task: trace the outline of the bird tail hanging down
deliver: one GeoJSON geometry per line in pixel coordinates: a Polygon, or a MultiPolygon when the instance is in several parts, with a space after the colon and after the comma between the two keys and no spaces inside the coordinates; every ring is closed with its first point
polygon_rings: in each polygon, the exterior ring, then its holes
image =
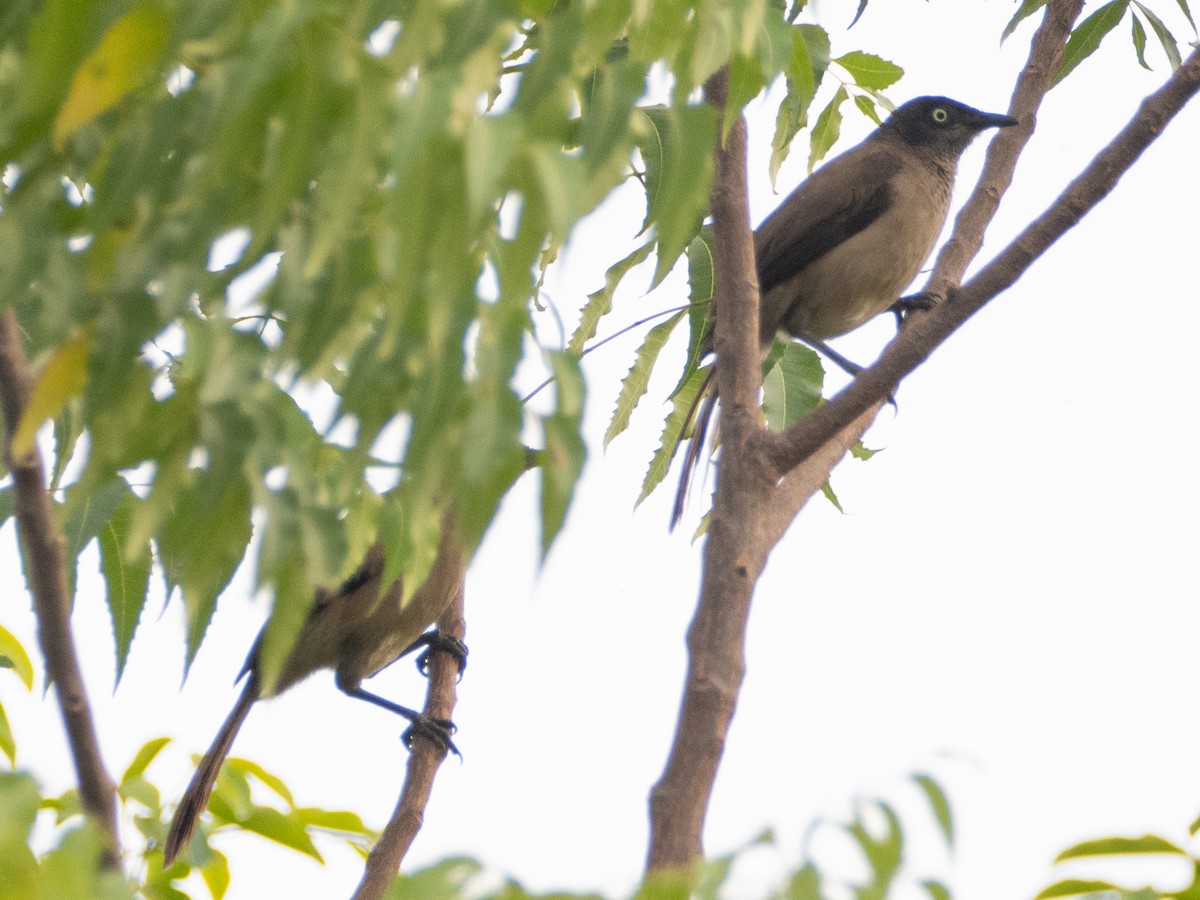
{"type": "Polygon", "coordinates": [[[691,438],[684,458],[676,493],[669,528],[674,529],[681,519],[688,494],[699,461],[703,455],[718,397],[714,366],[710,366],[689,409],[677,440],[677,446],[685,440],[691,424],[691,438]]]}
{"type": "Polygon", "coordinates": [[[190,842],[200,816],[206,807],[220,768],[251,708],[261,694],[257,676],[251,671],[240,697],[223,724],[215,739],[198,766],[174,814],[164,846],[164,868],[170,865],[183,848],[190,842]]]}

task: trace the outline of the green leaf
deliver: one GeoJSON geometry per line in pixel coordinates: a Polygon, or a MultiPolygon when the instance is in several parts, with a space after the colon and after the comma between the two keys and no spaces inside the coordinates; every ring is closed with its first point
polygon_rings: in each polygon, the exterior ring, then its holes
{"type": "Polygon", "coordinates": [[[15,739],[5,712],[3,705],[0,703],[0,750],[5,756],[9,760],[10,766],[16,767],[16,748],[15,739]]]}
{"type": "Polygon", "coordinates": [[[1061,852],[1056,858],[1055,863],[1071,859],[1096,856],[1157,853],[1169,853],[1187,856],[1187,851],[1162,838],[1152,835],[1146,835],[1140,838],[1107,838],[1079,843],[1061,852]]]}
{"type": "Polygon", "coordinates": [[[705,225],[691,243],[687,251],[688,265],[689,305],[688,313],[689,323],[689,340],[687,352],[688,367],[681,378],[681,382],[700,361],[700,352],[712,324],[710,316],[712,299],[715,295],[715,271],[712,226],[705,225]]]}
{"type": "Polygon", "coordinates": [[[231,882],[231,875],[227,857],[215,849],[209,848],[209,856],[203,865],[199,867],[201,876],[213,899],[214,900],[222,900],[226,893],[231,882]]]}
{"type": "Polygon", "coordinates": [[[551,354],[551,362],[554,370],[556,391],[556,411],[543,420],[544,450],[542,457],[542,555],[544,559],[552,543],[564,524],[567,512],[586,457],[586,449],[581,436],[581,429],[584,394],[584,384],[577,357],[564,353],[551,354]]]}
{"type": "Polygon", "coordinates": [[[599,321],[611,311],[614,295],[618,286],[630,270],[647,259],[654,247],[651,241],[636,249],[619,261],[608,268],[605,275],[605,287],[590,294],[581,314],[580,322],[567,344],[567,350],[577,356],[581,356],[588,341],[595,337],[599,321]]]}
{"type": "Polygon", "coordinates": [[[226,763],[230,770],[244,776],[252,776],[263,784],[290,806],[294,803],[293,796],[282,779],[267,771],[260,765],[252,761],[241,758],[229,758],[226,763]]]}
{"type": "Polygon", "coordinates": [[[822,493],[826,500],[840,513],[844,514],[845,511],[830,482],[827,478],[821,487],[822,493]]]}
{"type": "Polygon", "coordinates": [[[658,448],[652,458],[639,495],[635,502],[635,506],[644,501],[663,480],[678,448],[681,434],[688,425],[687,418],[700,388],[707,374],[708,369],[696,369],[677,389],[671,399],[672,408],[666,419],[658,448]]]}
{"type": "Polygon", "coordinates": [[[1196,32],[1196,25],[1189,7],[1187,0],[1176,0],[1177,4],[1180,8],[1189,23],[1193,29],[1194,33],[1196,32]]]}
{"type": "Polygon", "coordinates": [[[840,87],[824,110],[820,114],[810,136],[809,172],[811,173],[819,161],[824,158],[840,136],[840,128],[842,120],[841,105],[849,98],[845,87],[840,87]]]}
{"type": "Polygon", "coordinates": [[[942,882],[930,879],[921,881],[921,885],[927,892],[932,900],[952,900],[952,894],[949,888],[942,882]]]}
{"type": "Polygon", "coordinates": [[[1044,889],[1036,895],[1035,900],[1049,900],[1053,898],[1073,896],[1108,891],[1119,891],[1118,887],[1110,882],[1100,881],[1087,881],[1075,879],[1068,879],[1056,883],[1044,889]]]}
{"type": "Polygon", "coordinates": [[[244,554],[252,533],[249,485],[236,477],[227,480],[214,472],[204,470],[195,474],[193,483],[179,491],[175,498],[175,512],[159,532],[158,545],[165,574],[170,585],[181,588],[188,620],[187,653],[189,660],[194,658],[214,611],[217,598],[230,581],[244,554]],[[204,540],[197,540],[196,535],[204,535],[204,540]]]}
{"type": "Polygon", "coordinates": [[[938,782],[928,774],[919,773],[912,776],[915,783],[920,787],[929,803],[936,820],[949,847],[954,848],[954,830],[952,813],[948,797],[938,782]]]}
{"type": "Polygon", "coordinates": [[[687,311],[681,311],[650,330],[636,353],[634,362],[622,383],[621,389],[603,443],[605,447],[628,427],[633,411],[647,390],[649,379],[662,348],[678,323],[685,317],[687,311]]]}
{"type": "Polygon", "coordinates": [[[343,832],[348,834],[374,836],[375,832],[370,829],[365,825],[360,816],[352,812],[327,810],[311,807],[295,808],[294,813],[306,826],[320,828],[331,831],[343,832]]]}
{"type": "Polygon", "coordinates": [[[652,286],[657,286],[674,265],[699,230],[707,210],[713,162],[712,157],[715,132],[715,113],[708,104],[679,108],[654,107],[642,109],[644,127],[638,143],[646,168],[647,217],[645,227],[655,227],[658,260],[652,286]]]}
{"type": "Polygon", "coordinates": [[[853,51],[833,60],[852,75],[857,86],[873,90],[883,90],[895,83],[904,75],[904,69],[878,56],[858,51],[853,51]]]}
{"type": "Polygon", "coordinates": [[[267,838],[297,851],[323,864],[323,858],[303,825],[292,816],[286,816],[277,810],[267,807],[254,807],[253,811],[238,823],[242,828],[267,838]]]}
{"type": "Polygon", "coordinates": [[[170,742],[170,738],[163,737],[146,742],[137,752],[134,758],[123,774],[121,780],[122,784],[143,775],[146,769],[164,747],[170,742]]]}
{"type": "Polygon", "coordinates": [[[116,683],[120,682],[148,591],[152,559],[149,541],[138,547],[130,547],[128,543],[138,501],[132,491],[128,491],[99,534],[101,572],[106,586],[106,598],[113,624],[116,649],[116,683]]]}
{"type": "Polygon", "coordinates": [[[1151,68],[1148,64],[1145,57],[1145,51],[1147,40],[1147,36],[1144,27],[1135,12],[1131,16],[1132,39],[1139,64],[1145,69],[1150,70],[1151,68]]]}
{"type": "Polygon", "coordinates": [[[796,342],[786,341],[777,360],[763,376],[763,410],[768,426],[774,431],[783,431],[814,410],[821,401],[824,370],[816,353],[810,349],[796,342]]]}
{"type": "Polygon", "coordinates": [[[1151,10],[1138,0],[1134,0],[1134,4],[1139,8],[1146,17],[1159,40],[1171,66],[1172,70],[1177,69],[1182,63],[1177,41],[1159,17],[1151,10]]]}
{"type": "Polygon", "coordinates": [[[1047,4],[1047,0],[1022,0],[1021,4],[1017,11],[1005,27],[1001,36],[1001,43],[1003,43],[1015,30],[1022,21],[1047,4]]]}
{"type": "Polygon", "coordinates": [[[1052,78],[1051,87],[1058,84],[1070,74],[1082,61],[1095,52],[1104,38],[1122,19],[1128,6],[1129,0],[1112,0],[1089,16],[1074,29],[1064,49],[1062,59],[1058,70],[1052,78]]]}
{"type": "Polygon", "coordinates": [[[11,669],[28,689],[32,691],[34,672],[31,660],[21,644],[12,633],[0,624],[0,668],[11,669]]]}

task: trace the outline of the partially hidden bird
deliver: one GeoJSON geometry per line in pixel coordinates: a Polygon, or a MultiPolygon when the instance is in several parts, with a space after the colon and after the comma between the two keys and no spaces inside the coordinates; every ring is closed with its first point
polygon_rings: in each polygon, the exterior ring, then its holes
{"type": "MultiPolygon", "coordinates": [[[[973,139],[985,130],[1019,124],[1012,116],[987,113],[945,97],[927,96],[906,102],[862,142],[822,166],[796,188],[753,234],[760,299],[760,345],[767,350],[780,330],[820,350],[852,374],[859,369],[823,343],[828,339],[843,335],[901,302],[901,293],[919,273],[946,221],[958,160],[973,139]]],[[[688,488],[705,443],[717,399],[714,365],[710,366],[679,437],[682,443],[694,418],[672,513],[671,528],[681,519],[688,488]]],[[[699,352],[701,360],[713,350],[711,329],[699,352]]]]}
{"type": "MultiPolygon", "coordinates": [[[[410,720],[414,729],[450,750],[454,748],[449,736],[453,726],[448,722],[427,719],[421,714],[364,690],[361,683],[418,645],[433,644],[458,656],[461,669],[466,650],[458,641],[427,636],[425,630],[439,618],[462,587],[468,557],[452,514],[444,514],[438,549],[429,575],[414,589],[401,578],[384,586],[385,555],[381,544],[374,544],[357,570],[335,590],[318,590],[314,605],[269,696],[278,695],[320,669],[333,669],[338,687],[348,695],[379,705],[410,720]]],[[[164,845],[164,867],[169,865],[190,841],[211,793],[222,764],[254,702],[265,697],[258,661],[261,634],[243,669],[245,687],[196,770],[174,814],[164,845]]]]}

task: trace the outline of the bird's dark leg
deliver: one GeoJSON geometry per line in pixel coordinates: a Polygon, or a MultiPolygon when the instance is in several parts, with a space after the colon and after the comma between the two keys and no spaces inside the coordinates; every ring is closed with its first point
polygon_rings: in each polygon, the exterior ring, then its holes
{"type": "MultiPolygon", "coordinates": [[[[864,368],[854,363],[834,350],[822,341],[801,336],[800,340],[819,352],[823,354],[847,373],[856,377],[864,368]]],[[[898,409],[894,396],[889,393],[886,400],[894,409],[898,409]]]]}
{"type": "Polygon", "coordinates": [[[863,367],[851,361],[830,347],[824,342],[816,339],[801,337],[801,341],[824,355],[849,375],[856,376],[862,371],[863,367]]]}
{"type": "Polygon", "coordinates": [[[342,690],[350,696],[374,704],[403,717],[411,724],[402,737],[406,746],[411,748],[413,737],[422,736],[436,744],[444,750],[453,753],[461,758],[461,754],[451,738],[456,728],[451,721],[427,716],[415,710],[402,706],[359,687],[342,690]]]}
{"type": "Polygon", "coordinates": [[[904,297],[896,301],[889,309],[896,317],[898,329],[910,313],[917,310],[926,311],[933,309],[938,304],[938,298],[928,291],[904,297]]]}
{"type": "Polygon", "coordinates": [[[444,635],[435,628],[425,633],[401,653],[398,659],[408,655],[423,647],[426,648],[416,660],[416,665],[422,674],[428,676],[429,664],[433,652],[445,652],[452,656],[457,663],[459,672],[459,680],[465,671],[468,654],[468,649],[464,642],[451,635],[444,635]]]}

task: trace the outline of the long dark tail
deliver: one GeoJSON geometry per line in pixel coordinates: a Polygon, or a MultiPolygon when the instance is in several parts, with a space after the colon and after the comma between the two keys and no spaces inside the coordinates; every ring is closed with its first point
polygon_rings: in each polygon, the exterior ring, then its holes
{"type": "Polygon", "coordinates": [[[716,396],[715,365],[710,367],[693,401],[676,443],[682,442],[687,437],[689,424],[694,420],[694,425],[691,430],[691,438],[683,462],[674,502],[670,524],[672,530],[676,527],[681,519],[689,490],[697,465],[703,454],[707,441],[707,436],[718,397],[716,396]]]}
{"type": "Polygon", "coordinates": [[[164,868],[170,865],[183,847],[190,842],[200,815],[205,809],[220,768],[251,708],[260,695],[258,679],[252,672],[249,676],[243,691],[196,770],[175,812],[164,846],[164,868]]]}

